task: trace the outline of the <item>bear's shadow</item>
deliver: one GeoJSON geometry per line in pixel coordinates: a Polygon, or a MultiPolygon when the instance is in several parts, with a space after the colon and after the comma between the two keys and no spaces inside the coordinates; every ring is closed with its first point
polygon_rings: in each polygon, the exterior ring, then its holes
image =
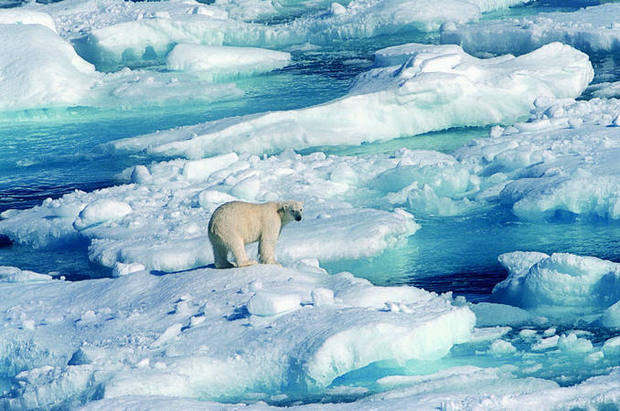
{"type": "Polygon", "coordinates": [[[216,268],[214,264],[210,264],[203,266],[195,267],[188,269],[177,271],[169,272],[158,270],[151,270],[149,271],[151,275],[157,276],[161,276],[174,274],[178,274],[206,268],[214,269],[216,268]]]}

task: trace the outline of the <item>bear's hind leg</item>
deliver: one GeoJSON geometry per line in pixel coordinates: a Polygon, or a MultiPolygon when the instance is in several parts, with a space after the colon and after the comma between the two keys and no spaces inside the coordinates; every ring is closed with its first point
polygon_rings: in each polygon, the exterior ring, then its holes
{"type": "Polygon", "coordinates": [[[248,258],[245,249],[245,243],[241,237],[237,237],[231,241],[230,247],[236,261],[237,267],[243,267],[252,265],[257,264],[257,262],[248,258]]]}
{"type": "Polygon", "coordinates": [[[220,244],[216,245],[212,244],[213,246],[214,259],[215,267],[219,269],[230,268],[235,267],[227,260],[228,248],[220,244]]]}

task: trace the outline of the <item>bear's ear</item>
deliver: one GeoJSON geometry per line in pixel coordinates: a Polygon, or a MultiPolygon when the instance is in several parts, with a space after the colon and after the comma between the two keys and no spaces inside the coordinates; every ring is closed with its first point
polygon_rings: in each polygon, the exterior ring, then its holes
{"type": "Polygon", "coordinates": [[[280,202],[278,208],[278,212],[285,212],[289,210],[290,209],[290,205],[289,204],[285,202],[280,202]]]}

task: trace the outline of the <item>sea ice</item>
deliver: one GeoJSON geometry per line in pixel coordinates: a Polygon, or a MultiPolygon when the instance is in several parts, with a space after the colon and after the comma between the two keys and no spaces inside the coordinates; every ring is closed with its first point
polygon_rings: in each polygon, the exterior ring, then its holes
{"type": "Polygon", "coordinates": [[[601,319],[602,325],[609,328],[620,329],[620,301],[619,301],[613,305],[606,310],[603,315],[601,319]]]}
{"type": "MultiPolygon", "coordinates": [[[[93,28],[87,35],[76,42],[80,54],[95,64],[132,64],[163,59],[176,44],[183,43],[213,46],[244,46],[277,48],[310,42],[316,44],[330,44],[334,39],[353,38],[363,38],[410,29],[425,31],[436,31],[445,21],[465,22],[478,20],[482,12],[503,8],[526,2],[525,0],[479,1],[451,0],[355,0],[347,6],[321,14],[301,17],[288,23],[273,25],[246,22],[229,17],[228,13],[215,13],[210,9],[208,13],[194,13],[190,12],[148,16],[132,20],[125,19],[117,24],[93,28]]],[[[228,3],[222,2],[217,5],[226,7],[228,3]]]]}
{"type": "Polygon", "coordinates": [[[326,156],[322,153],[300,156],[291,151],[261,160],[256,156],[229,154],[201,160],[176,160],[128,169],[123,175],[134,183],[107,188],[90,193],[77,191],[56,200],[45,200],[41,206],[28,210],[3,212],[0,230],[16,242],[34,247],[57,247],[73,241],[90,241],[89,253],[91,260],[116,270],[118,275],[128,273],[126,264],[141,264],[141,268],[171,272],[203,266],[214,262],[207,232],[208,217],[220,203],[234,199],[250,201],[273,201],[290,198],[306,201],[306,215],[302,222],[288,225],[282,233],[277,250],[278,259],[287,264],[306,258],[316,258],[322,261],[373,256],[398,243],[419,229],[412,215],[400,209],[390,211],[368,208],[357,200],[367,194],[363,183],[387,168],[397,166],[400,161],[411,163],[425,157],[425,152],[402,150],[397,156],[379,155],[366,158],[326,156]]]}
{"type": "MultiPolygon", "coordinates": [[[[399,410],[412,408],[413,403],[418,410],[430,410],[443,408],[454,409],[491,409],[514,410],[532,409],[549,410],[581,408],[585,407],[612,408],[620,401],[620,368],[616,368],[608,375],[593,377],[579,384],[568,387],[561,387],[550,381],[534,378],[515,378],[508,372],[494,368],[484,368],[463,366],[444,370],[428,376],[406,376],[385,380],[384,383],[396,382],[413,383],[411,387],[399,388],[369,396],[350,403],[297,405],[289,408],[300,411],[321,409],[325,410],[399,410]]],[[[91,402],[84,407],[83,411],[96,411],[109,409],[146,411],[154,408],[161,409],[182,409],[211,410],[215,408],[226,410],[270,411],[280,409],[261,402],[252,404],[225,404],[158,396],[128,396],[91,402]]]]}
{"type": "Polygon", "coordinates": [[[516,124],[510,127],[492,129],[491,138],[474,140],[456,152],[455,157],[462,163],[482,167],[478,172],[486,177],[483,191],[478,196],[489,200],[495,198],[511,208],[519,218],[532,221],[558,220],[571,221],[579,217],[616,220],[620,218],[620,168],[617,159],[620,152],[620,128],[614,126],[614,120],[620,113],[620,100],[595,99],[588,101],[561,101],[550,104],[540,101],[530,121],[516,124]]]}
{"type": "Polygon", "coordinates": [[[243,93],[232,84],[215,85],[187,73],[162,73],[125,69],[115,73],[106,74],[95,71],[95,67],[83,59],[75,52],[72,45],[46,26],[39,24],[31,24],[29,19],[34,12],[21,11],[12,13],[16,22],[0,24],[0,40],[3,45],[3,52],[0,56],[0,110],[15,110],[38,107],[71,106],[79,105],[100,107],[105,106],[116,106],[125,107],[151,105],[161,105],[192,101],[210,101],[239,96],[243,93]],[[26,17],[22,19],[28,23],[21,24],[19,18],[21,12],[26,17]]]}
{"type": "Polygon", "coordinates": [[[46,274],[42,274],[27,270],[22,270],[16,267],[6,266],[0,266],[0,283],[22,283],[29,282],[44,281],[51,280],[53,276],[46,274]]]}
{"type": "Polygon", "coordinates": [[[16,8],[12,9],[0,9],[0,25],[11,24],[18,24],[25,25],[36,24],[45,26],[56,33],[56,26],[53,18],[47,13],[28,10],[25,10],[21,8],[16,8]]]}
{"type": "Polygon", "coordinates": [[[362,74],[346,96],[324,104],[296,110],[278,111],[235,118],[229,118],[117,141],[110,146],[117,150],[146,150],[151,153],[196,158],[233,151],[253,153],[275,152],[290,148],[298,149],[322,145],[353,144],[385,140],[453,127],[483,125],[512,122],[527,114],[538,97],[557,98],[576,97],[583,91],[594,75],[592,67],[586,55],[570,47],[554,43],[517,58],[506,56],[487,60],[471,57],[457,47],[418,45],[405,45],[390,53],[396,62],[400,54],[400,66],[381,67],[362,74]]]}
{"type": "MultiPolygon", "coordinates": [[[[591,85],[588,91],[591,91],[594,97],[603,98],[620,98],[620,80],[615,82],[604,82],[591,85]]],[[[620,123],[615,124],[620,126],[620,123]]]]}
{"type": "Polygon", "coordinates": [[[522,307],[544,310],[545,306],[570,308],[583,312],[588,312],[604,310],[617,302],[620,298],[620,264],[592,257],[584,257],[563,253],[555,253],[550,256],[539,253],[516,252],[501,255],[499,259],[509,272],[508,278],[494,287],[493,295],[496,300],[522,307]]]}
{"type": "MultiPolygon", "coordinates": [[[[84,99],[96,82],[94,67],[77,55],[73,47],[50,28],[40,24],[15,24],[0,24],[0,42],[2,46],[0,57],[0,110],[27,108],[45,105],[73,105],[84,99]]],[[[31,15],[26,13],[26,18],[31,15]]]]}
{"type": "Polygon", "coordinates": [[[441,35],[441,42],[461,45],[468,53],[477,53],[481,52],[499,54],[512,53],[521,54],[529,52],[545,44],[557,41],[561,41],[587,53],[605,52],[618,52],[620,48],[620,25],[617,17],[620,13],[620,4],[612,2],[569,12],[538,13],[534,16],[482,22],[468,25],[459,25],[449,24],[444,26],[441,35]]]}
{"type": "Polygon", "coordinates": [[[126,22],[158,17],[174,18],[190,14],[199,14],[227,18],[227,13],[222,8],[193,1],[138,2],[127,2],[115,0],[63,0],[62,4],[58,2],[47,3],[28,2],[21,7],[15,10],[36,12],[49,14],[53,19],[60,35],[67,40],[73,41],[82,37],[91,30],[126,22]]]}
{"type": "Polygon", "coordinates": [[[488,351],[489,354],[496,356],[502,356],[514,354],[517,350],[510,342],[500,339],[496,339],[491,345],[488,351]]]}
{"type": "Polygon", "coordinates": [[[377,361],[440,358],[456,343],[469,339],[475,319],[467,306],[453,306],[449,300],[413,287],[376,287],[347,273],[331,275],[321,270],[300,271],[272,266],[261,265],[237,270],[204,269],[157,277],[144,272],[118,278],[75,282],[53,281],[15,285],[1,284],[3,297],[0,307],[6,326],[1,329],[3,372],[15,381],[12,394],[0,399],[0,406],[6,409],[48,407],[60,403],[73,407],[93,397],[109,399],[131,395],[156,395],[221,400],[241,398],[248,392],[260,393],[258,398],[285,390],[292,396],[320,392],[339,376],[377,361]],[[283,296],[297,304],[278,304],[275,311],[253,315],[257,300],[284,302],[283,296]],[[330,290],[334,296],[333,301],[314,306],[311,295],[315,289],[330,290]],[[408,306],[407,313],[384,310],[388,301],[408,306]],[[26,317],[36,326],[23,328],[26,317]],[[257,282],[261,283],[260,290],[252,291],[257,282]],[[38,304],[29,303],[36,296],[38,304]],[[205,321],[193,321],[201,316],[205,321]]]}
{"type": "Polygon", "coordinates": [[[224,47],[179,44],[166,56],[166,65],[169,70],[191,72],[199,74],[201,78],[218,79],[232,78],[257,74],[284,67],[290,62],[291,57],[290,53],[272,50],[244,47],[224,47]]]}

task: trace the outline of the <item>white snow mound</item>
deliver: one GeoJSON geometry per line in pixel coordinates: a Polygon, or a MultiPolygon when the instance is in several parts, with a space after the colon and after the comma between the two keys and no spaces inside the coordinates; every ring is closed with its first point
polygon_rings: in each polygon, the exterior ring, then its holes
{"type": "Polygon", "coordinates": [[[96,81],[94,67],[77,55],[72,46],[51,29],[41,24],[0,24],[0,41],[2,48],[0,55],[0,110],[56,105],[71,105],[82,101],[96,81]]]}
{"type": "Polygon", "coordinates": [[[112,19],[111,24],[93,29],[77,43],[82,55],[87,55],[96,64],[133,64],[142,62],[163,60],[174,46],[181,43],[212,46],[237,46],[269,48],[279,48],[309,42],[313,44],[331,44],[336,39],[365,38],[407,30],[436,31],[445,22],[465,23],[478,20],[483,12],[524,3],[528,0],[501,0],[495,1],[473,0],[354,0],[346,6],[331,8],[326,12],[300,17],[290,22],[272,25],[246,22],[232,17],[239,14],[251,16],[274,9],[286,10],[288,5],[253,1],[249,4],[232,4],[231,14],[220,9],[231,5],[232,1],[218,1],[215,7],[202,9],[199,13],[188,9],[192,7],[178,1],[176,9],[164,13],[143,13],[146,18],[122,19],[112,19]]]}
{"type": "Polygon", "coordinates": [[[610,3],[589,7],[572,12],[539,13],[534,16],[496,20],[490,20],[468,25],[445,25],[441,34],[441,42],[459,44],[469,53],[482,52],[500,54],[509,53],[524,54],[551,42],[560,41],[588,53],[605,52],[620,52],[620,25],[617,17],[620,13],[620,4],[611,2],[610,3]]]}
{"type": "Polygon", "coordinates": [[[586,55],[568,46],[553,43],[521,57],[504,56],[492,59],[477,59],[452,46],[405,45],[391,51],[391,62],[401,65],[374,69],[361,75],[347,96],[324,104],[296,110],[272,112],[220,120],[117,141],[109,145],[116,150],[146,150],[151,153],[195,158],[232,151],[254,153],[274,152],[290,148],[297,149],[321,145],[354,144],[385,140],[458,126],[480,126],[497,123],[512,122],[525,115],[531,110],[536,99],[543,96],[552,99],[578,96],[592,79],[593,69],[586,55]]]}
{"type": "Polygon", "coordinates": [[[258,48],[242,47],[207,46],[184,44],[179,44],[167,55],[166,64],[168,70],[198,73],[203,77],[214,79],[248,76],[266,72],[286,66],[290,61],[291,57],[290,53],[258,48]]]}
{"type": "Polygon", "coordinates": [[[0,311],[12,310],[0,332],[3,348],[0,357],[15,378],[16,396],[0,398],[0,406],[7,409],[48,407],[58,401],[75,406],[90,395],[89,387],[100,386],[104,400],[136,394],[226,400],[247,392],[275,393],[285,389],[295,392],[320,392],[337,377],[377,361],[440,358],[454,345],[468,340],[476,318],[467,307],[455,307],[448,299],[411,287],[376,287],[347,273],[331,275],[315,267],[307,272],[262,265],[242,269],[224,270],[205,269],[156,277],[143,272],[118,278],[75,282],[50,281],[27,285],[3,285],[0,311]],[[297,304],[287,304],[287,312],[252,314],[253,300],[276,301],[295,300],[297,304]],[[334,301],[313,306],[311,294],[316,289],[332,291],[334,301]],[[406,313],[385,310],[386,301],[408,306],[406,313]],[[32,326],[28,330],[21,327],[26,317],[32,326]],[[28,304],[34,294],[40,303],[28,304]]]}
{"type": "Polygon", "coordinates": [[[44,26],[55,32],[56,32],[56,26],[53,18],[47,13],[24,9],[22,8],[14,8],[10,9],[0,9],[0,25],[11,24],[27,25],[36,24],[44,26]]]}
{"type": "Polygon", "coordinates": [[[548,306],[571,307],[585,312],[608,308],[620,299],[620,264],[592,257],[585,257],[564,253],[555,253],[550,256],[542,253],[520,252],[501,254],[499,260],[509,272],[508,278],[495,286],[493,292],[494,298],[506,303],[531,308],[548,306]]]}

